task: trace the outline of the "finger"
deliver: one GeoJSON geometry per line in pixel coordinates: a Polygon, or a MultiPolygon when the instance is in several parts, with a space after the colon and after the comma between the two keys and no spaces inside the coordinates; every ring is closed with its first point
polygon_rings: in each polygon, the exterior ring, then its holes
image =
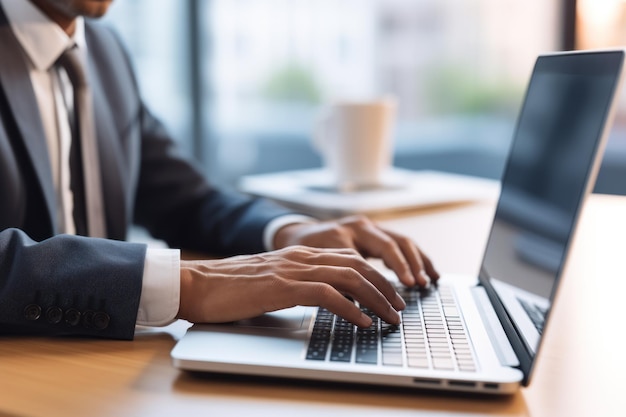
{"type": "MultiPolygon", "coordinates": [[[[321,275],[313,277],[317,280],[330,285],[339,292],[350,296],[363,305],[371,309],[375,314],[388,323],[396,324],[400,324],[400,317],[396,309],[385,295],[367,279],[355,269],[350,267],[326,266],[321,266],[316,269],[321,275]]],[[[406,307],[405,303],[395,291],[389,282],[385,280],[385,282],[391,289],[391,297],[394,303],[406,307]]]]}
{"type": "Polygon", "coordinates": [[[392,236],[373,224],[369,224],[364,227],[354,230],[354,234],[357,245],[367,251],[369,255],[380,258],[384,261],[385,265],[394,271],[402,283],[408,286],[420,285],[423,286],[427,285],[427,279],[423,276],[413,272],[423,270],[423,265],[419,256],[411,256],[407,257],[396,240],[392,236]],[[411,260],[419,266],[415,269],[408,261],[411,260]]]}
{"type": "Polygon", "coordinates": [[[411,239],[407,237],[394,232],[385,230],[386,233],[396,241],[407,260],[413,275],[417,278],[419,286],[425,286],[439,278],[439,274],[435,270],[431,262],[415,244],[411,239]]]}
{"type": "Polygon", "coordinates": [[[358,326],[366,328],[371,326],[372,322],[371,318],[362,312],[357,306],[329,284],[318,282],[298,282],[293,285],[294,290],[291,297],[298,305],[311,306],[320,306],[358,326]]]}
{"type": "Polygon", "coordinates": [[[422,261],[423,261],[426,272],[431,279],[432,282],[437,282],[437,281],[440,277],[440,275],[436,269],[435,269],[433,264],[430,258],[427,256],[418,248],[418,250],[421,255],[422,261]]]}
{"type": "MultiPolygon", "coordinates": [[[[314,256],[314,260],[317,265],[337,266],[354,270],[359,274],[351,276],[350,271],[342,271],[346,274],[346,278],[336,275],[341,272],[334,271],[324,272],[326,276],[323,282],[328,282],[345,290],[346,288],[354,290],[350,285],[357,285],[360,279],[364,279],[372,285],[376,292],[381,294],[392,305],[395,310],[401,310],[405,308],[406,304],[389,280],[354,250],[350,254],[342,255],[331,253],[319,254],[314,256]],[[346,282],[338,282],[337,278],[344,280],[346,282]],[[353,278],[355,281],[348,281],[353,278]]],[[[369,303],[376,302],[372,299],[369,303]]]]}

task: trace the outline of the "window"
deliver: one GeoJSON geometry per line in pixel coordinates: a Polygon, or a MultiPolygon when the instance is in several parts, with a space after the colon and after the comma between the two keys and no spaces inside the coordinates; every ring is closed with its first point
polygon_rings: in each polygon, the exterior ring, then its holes
{"type": "MultiPolygon", "coordinates": [[[[618,47],[623,48],[626,43],[626,0],[578,0],[576,10],[577,23],[576,40],[576,48],[581,49],[592,49],[618,47]]],[[[612,130],[603,161],[603,165],[598,177],[596,191],[601,192],[626,194],[626,187],[624,179],[626,175],[626,90],[622,89],[614,126],[612,130]]]]}
{"type": "Polygon", "coordinates": [[[242,175],[321,166],[321,161],[309,142],[317,114],[324,104],[336,98],[394,94],[399,103],[395,142],[395,164],[400,167],[437,169],[499,178],[521,100],[536,54],[560,49],[561,0],[530,0],[525,2],[494,0],[126,0],[116,2],[107,18],[119,30],[134,56],[145,99],[190,154],[198,158],[214,181],[234,185],[242,175]],[[200,62],[196,80],[189,68],[192,58],[200,62]],[[194,121],[203,141],[194,145],[194,121]],[[193,95],[202,110],[194,112],[193,95]]]}
{"type": "Polygon", "coordinates": [[[115,28],[129,51],[136,70],[141,92],[151,111],[157,115],[166,125],[172,134],[180,143],[187,154],[191,154],[192,146],[192,103],[189,99],[190,86],[188,82],[189,65],[188,60],[189,51],[186,40],[188,35],[185,22],[186,14],[185,2],[178,0],[121,0],[114,3],[104,20],[115,28]]]}
{"type": "Polygon", "coordinates": [[[517,2],[492,0],[215,0],[204,10],[205,36],[212,41],[212,52],[206,66],[211,68],[205,99],[212,102],[211,136],[217,140],[217,173],[229,182],[249,173],[319,166],[320,160],[310,146],[309,139],[319,108],[334,98],[391,94],[397,97],[399,108],[395,149],[395,165],[411,168],[434,168],[499,178],[520,99],[536,55],[544,51],[558,49],[558,1],[517,2]]]}

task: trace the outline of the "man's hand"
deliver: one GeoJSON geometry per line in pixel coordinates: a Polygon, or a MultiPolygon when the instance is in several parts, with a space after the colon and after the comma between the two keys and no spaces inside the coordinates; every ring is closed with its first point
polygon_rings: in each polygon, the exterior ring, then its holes
{"type": "Polygon", "coordinates": [[[275,236],[274,244],[278,249],[292,245],[302,245],[323,248],[351,248],[357,251],[364,257],[372,257],[381,258],[387,267],[394,271],[402,283],[408,286],[426,286],[431,282],[435,283],[439,276],[428,257],[424,255],[411,238],[381,228],[369,219],[363,216],[351,216],[335,221],[312,223],[299,223],[288,225],[280,229],[275,236]]]}
{"type": "Polygon", "coordinates": [[[360,311],[345,295],[351,297],[370,309],[382,319],[395,325],[401,321],[397,311],[406,307],[405,303],[388,280],[353,249],[324,249],[300,246],[291,246],[285,249],[254,255],[246,255],[217,260],[199,261],[181,261],[181,287],[179,317],[194,322],[226,322],[257,316],[265,313],[299,305],[310,306],[322,306],[359,326],[366,327],[371,326],[371,319],[360,311]]]}

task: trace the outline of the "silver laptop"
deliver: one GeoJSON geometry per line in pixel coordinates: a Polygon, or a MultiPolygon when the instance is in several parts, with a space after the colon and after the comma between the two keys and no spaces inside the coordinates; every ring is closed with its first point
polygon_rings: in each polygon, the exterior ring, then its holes
{"type": "Polygon", "coordinates": [[[407,302],[400,325],[392,326],[375,318],[372,328],[359,329],[321,308],[296,307],[249,320],[223,325],[194,325],[177,344],[171,353],[175,367],[187,370],[322,380],[501,394],[514,392],[519,386],[528,385],[545,330],[549,331],[550,311],[565,264],[581,206],[595,179],[621,82],[624,50],[557,53],[539,56],[536,62],[517,124],[501,186],[501,193],[478,277],[442,277],[438,286],[427,290],[400,289],[407,302]]]}

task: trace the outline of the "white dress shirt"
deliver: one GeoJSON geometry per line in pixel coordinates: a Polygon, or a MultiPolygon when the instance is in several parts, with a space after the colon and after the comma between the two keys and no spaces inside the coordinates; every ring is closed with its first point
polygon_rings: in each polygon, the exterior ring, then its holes
{"type": "MultiPolygon", "coordinates": [[[[62,232],[71,234],[75,233],[73,217],[73,198],[70,186],[69,152],[72,141],[67,108],[72,108],[72,86],[62,69],[55,68],[55,62],[65,50],[75,45],[79,48],[86,63],[87,49],[84,31],[84,20],[79,17],[76,22],[76,30],[73,36],[69,36],[55,23],[28,1],[0,0],[15,35],[23,49],[37,101],[46,137],[57,198],[57,222],[62,232]]],[[[148,247],[146,255],[137,324],[152,326],[166,325],[174,320],[179,309],[180,297],[180,251],[175,249],[152,248],[148,247]]],[[[278,217],[267,225],[263,238],[266,249],[273,249],[272,241],[277,230],[287,224],[310,221],[309,217],[296,215],[278,217]]]]}

